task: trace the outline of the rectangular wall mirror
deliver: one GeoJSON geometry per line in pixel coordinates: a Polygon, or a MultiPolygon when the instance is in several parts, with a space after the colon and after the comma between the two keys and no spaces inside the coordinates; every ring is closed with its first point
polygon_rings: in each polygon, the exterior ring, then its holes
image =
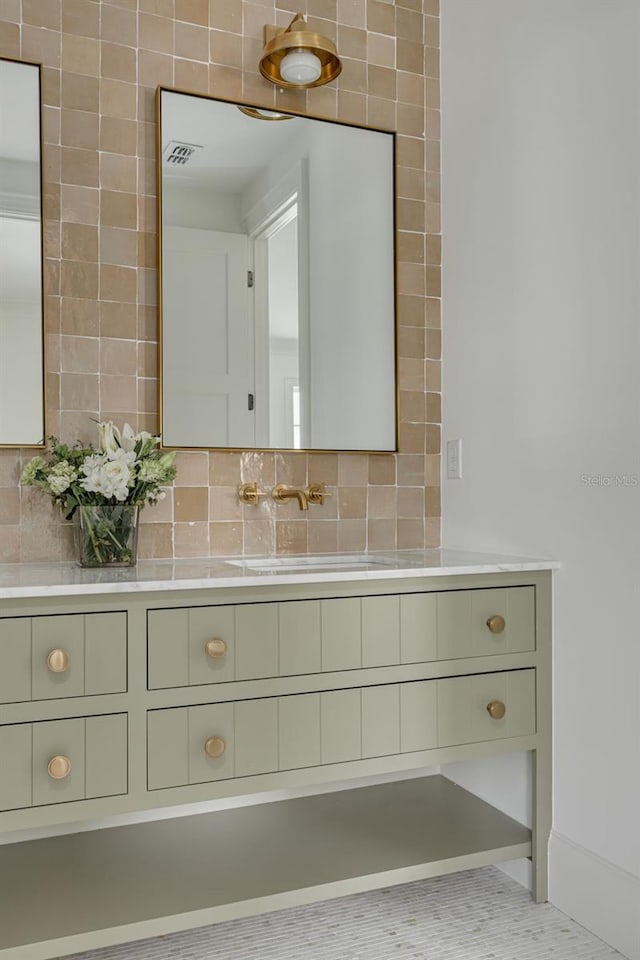
{"type": "Polygon", "coordinates": [[[234,103],[163,89],[158,90],[161,283],[161,432],[165,447],[208,448],[395,451],[396,447],[396,354],[394,220],[395,136],[391,133],[287,114],[276,114],[234,103]]]}
{"type": "Polygon", "coordinates": [[[35,446],[44,443],[44,354],[43,343],[41,153],[40,100],[40,68],[36,65],[0,58],[0,447],[35,446]]]}

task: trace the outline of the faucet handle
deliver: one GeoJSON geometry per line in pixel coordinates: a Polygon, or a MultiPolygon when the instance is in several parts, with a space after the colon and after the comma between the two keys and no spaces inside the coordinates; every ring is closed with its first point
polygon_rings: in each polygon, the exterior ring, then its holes
{"type": "Polygon", "coordinates": [[[332,494],[326,491],[324,483],[310,483],[307,487],[305,492],[309,503],[314,504],[324,504],[325,498],[333,496],[332,494]]]}
{"type": "Polygon", "coordinates": [[[259,502],[259,498],[267,496],[265,492],[259,490],[257,482],[241,484],[238,489],[238,494],[239,498],[242,503],[255,505],[259,502]]]}

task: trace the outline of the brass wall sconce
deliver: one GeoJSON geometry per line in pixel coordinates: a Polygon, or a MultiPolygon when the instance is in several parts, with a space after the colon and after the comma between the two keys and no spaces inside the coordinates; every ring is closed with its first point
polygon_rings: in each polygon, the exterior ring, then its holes
{"type": "Polygon", "coordinates": [[[337,78],[341,71],[342,65],[333,42],[326,37],[309,29],[303,14],[297,14],[285,29],[269,25],[264,29],[265,43],[259,65],[262,76],[278,86],[301,89],[319,86],[330,82],[337,78]]]}

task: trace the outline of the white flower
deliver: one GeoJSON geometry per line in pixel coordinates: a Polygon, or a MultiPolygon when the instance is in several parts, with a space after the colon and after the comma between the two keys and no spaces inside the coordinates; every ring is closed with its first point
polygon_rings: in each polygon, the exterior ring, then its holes
{"type": "Polygon", "coordinates": [[[99,423],[100,447],[104,455],[110,460],[117,460],[132,464],[136,458],[134,450],[138,437],[134,434],[129,424],[125,424],[121,434],[111,421],[99,423]]]}
{"type": "Polygon", "coordinates": [[[109,495],[114,496],[119,500],[125,500],[128,493],[128,486],[131,476],[131,472],[128,465],[125,461],[121,460],[111,460],[106,463],[102,469],[105,485],[109,487],[112,491],[109,495]],[[124,490],[124,496],[120,495],[124,490]]]}
{"type": "Polygon", "coordinates": [[[117,459],[108,459],[103,455],[88,457],[82,467],[87,479],[81,481],[81,485],[86,491],[101,494],[107,499],[115,499],[119,502],[123,502],[127,499],[129,492],[129,483],[131,479],[131,470],[125,458],[131,456],[123,452],[124,456],[117,459]]]}
{"type": "Polygon", "coordinates": [[[149,440],[154,439],[150,433],[146,431],[141,431],[134,435],[133,428],[126,422],[123,427],[120,439],[120,443],[123,449],[129,452],[134,451],[137,444],[149,440]]]}
{"type": "Polygon", "coordinates": [[[81,467],[82,471],[87,477],[96,470],[101,467],[106,463],[107,458],[105,454],[93,454],[86,457],[81,467]]]}
{"type": "Polygon", "coordinates": [[[82,465],[82,471],[85,475],[85,479],[80,481],[80,485],[87,491],[109,496],[106,490],[105,477],[103,469],[108,460],[106,454],[95,454],[87,457],[82,465]]]}
{"type": "Polygon", "coordinates": [[[69,486],[69,481],[63,476],[58,476],[50,475],[48,482],[49,486],[53,494],[57,496],[63,493],[69,486]]]}
{"type": "Polygon", "coordinates": [[[20,480],[21,483],[27,485],[33,484],[36,478],[37,472],[47,469],[47,462],[40,456],[35,456],[24,467],[20,480]]]}
{"type": "Polygon", "coordinates": [[[98,423],[99,439],[100,448],[104,454],[115,453],[120,447],[120,434],[118,430],[114,425],[112,421],[107,421],[98,423]]]}
{"type": "Polygon", "coordinates": [[[141,482],[152,483],[158,483],[163,480],[165,471],[159,460],[144,460],[140,462],[138,469],[138,477],[141,482]]]}
{"type": "Polygon", "coordinates": [[[89,493],[97,493],[102,495],[106,495],[105,493],[101,471],[96,470],[86,478],[80,481],[80,486],[89,493]]]}
{"type": "Polygon", "coordinates": [[[114,453],[108,453],[107,456],[109,462],[118,462],[130,465],[134,464],[136,460],[135,452],[126,450],[122,448],[118,448],[114,453]]]}
{"type": "Polygon", "coordinates": [[[135,446],[138,439],[137,435],[133,431],[132,427],[126,422],[123,427],[120,440],[122,449],[128,452],[134,451],[135,446]]]}
{"type": "Polygon", "coordinates": [[[48,485],[54,496],[58,496],[67,490],[73,481],[77,479],[77,473],[71,464],[67,460],[62,460],[53,466],[47,479],[48,485]]]}

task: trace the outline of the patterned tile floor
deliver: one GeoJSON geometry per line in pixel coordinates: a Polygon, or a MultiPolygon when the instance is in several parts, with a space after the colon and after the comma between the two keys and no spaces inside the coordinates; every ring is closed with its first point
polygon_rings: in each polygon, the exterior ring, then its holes
{"type": "Polygon", "coordinates": [[[496,868],[490,867],[242,920],[132,944],[76,955],[73,960],[608,960],[623,957],[549,904],[533,904],[527,891],[496,868]]]}

